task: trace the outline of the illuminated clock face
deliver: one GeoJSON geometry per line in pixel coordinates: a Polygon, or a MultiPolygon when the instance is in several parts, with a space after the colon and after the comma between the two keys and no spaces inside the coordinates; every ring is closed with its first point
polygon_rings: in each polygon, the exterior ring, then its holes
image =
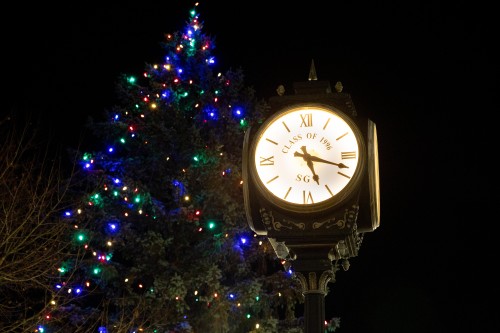
{"type": "Polygon", "coordinates": [[[312,206],[323,203],[334,203],[344,196],[349,190],[360,171],[360,140],[361,136],[357,128],[348,117],[333,108],[322,106],[297,106],[277,113],[267,120],[257,132],[251,154],[252,162],[259,187],[279,202],[295,205],[306,206],[312,206]]]}

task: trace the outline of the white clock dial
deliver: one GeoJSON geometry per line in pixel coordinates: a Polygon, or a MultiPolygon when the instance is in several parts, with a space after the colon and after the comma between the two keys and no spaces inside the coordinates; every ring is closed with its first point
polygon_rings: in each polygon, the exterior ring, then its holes
{"type": "Polygon", "coordinates": [[[335,198],[347,187],[359,172],[360,162],[360,151],[359,136],[356,132],[356,128],[346,116],[330,108],[319,106],[300,106],[278,113],[265,122],[256,135],[254,150],[252,154],[257,177],[263,187],[280,201],[292,204],[305,205],[314,205],[335,198]]]}

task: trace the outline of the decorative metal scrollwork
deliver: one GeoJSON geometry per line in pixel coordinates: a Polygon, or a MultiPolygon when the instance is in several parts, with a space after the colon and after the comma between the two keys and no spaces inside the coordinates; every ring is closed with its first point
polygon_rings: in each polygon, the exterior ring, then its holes
{"type": "MultiPolygon", "coordinates": [[[[319,221],[315,221],[310,225],[313,230],[324,229],[330,229],[330,228],[338,230],[349,229],[353,228],[356,224],[359,209],[359,205],[352,205],[351,207],[345,209],[342,218],[334,217],[319,221]]],[[[297,229],[298,230],[306,230],[306,223],[283,218],[279,221],[275,219],[272,211],[265,208],[260,208],[259,210],[263,223],[268,230],[274,229],[276,231],[280,231],[284,229],[291,230],[297,229]]]]}
{"type": "Polygon", "coordinates": [[[321,221],[316,221],[312,223],[312,228],[316,230],[322,228],[328,229],[333,228],[340,230],[347,228],[351,228],[355,225],[357,218],[359,210],[359,205],[353,205],[349,208],[345,209],[342,219],[338,219],[334,217],[332,218],[321,221]]]}
{"type": "Polygon", "coordinates": [[[324,228],[328,229],[332,227],[335,227],[340,230],[344,229],[346,224],[345,221],[346,220],[338,220],[335,222],[336,219],[334,217],[333,219],[329,219],[319,222],[315,222],[312,224],[312,228],[315,229],[319,229],[323,227],[326,227],[324,228]]]}
{"type": "Polygon", "coordinates": [[[327,286],[329,282],[335,283],[335,272],[339,269],[337,265],[334,265],[331,270],[326,270],[322,272],[310,271],[312,272],[295,272],[295,276],[301,284],[302,290],[303,293],[310,292],[321,292],[326,295],[328,292],[328,288],[327,286]],[[317,277],[320,273],[319,278],[317,277]]]}
{"type": "Polygon", "coordinates": [[[306,224],[302,222],[298,222],[284,219],[281,221],[276,220],[271,211],[264,208],[260,208],[260,213],[264,224],[268,230],[273,229],[277,231],[281,231],[283,229],[293,230],[294,229],[305,230],[306,224]]]}

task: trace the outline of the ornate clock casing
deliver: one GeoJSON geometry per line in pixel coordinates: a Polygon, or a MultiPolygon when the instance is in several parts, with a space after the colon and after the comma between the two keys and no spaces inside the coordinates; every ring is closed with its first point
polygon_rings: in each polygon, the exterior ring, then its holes
{"type": "Polygon", "coordinates": [[[364,136],[355,121],[339,109],[331,105],[322,103],[293,103],[280,109],[266,120],[256,131],[246,133],[243,156],[244,192],[248,218],[250,227],[258,234],[289,236],[301,236],[319,234],[325,235],[350,233],[356,219],[357,208],[351,206],[357,202],[366,170],[367,152],[364,136]]]}

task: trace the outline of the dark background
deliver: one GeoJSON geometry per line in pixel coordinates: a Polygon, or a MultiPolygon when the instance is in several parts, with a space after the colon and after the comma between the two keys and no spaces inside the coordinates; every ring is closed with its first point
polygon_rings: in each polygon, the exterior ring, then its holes
{"type": "MultiPolygon", "coordinates": [[[[208,1],[200,3],[199,10],[205,33],[215,37],[219,70],[243,68],[248,85],[253,85],[259,95],[265,98],[275,95],[275,89],[282,83],[290,94],[293,81],[306,81],[313,59],[319,80],[341,81],[353,100],[359,114],[370,118],[378,125],[381,189],[381,227],[372,233],[366,234],[358,257],[352,258],[350,271],[339,271],[326,299],[326,318],[341,317],[341,332],[499,332],[498,311],[499,281],[496,239],[498,203],[493,201],[498,141],[495,130],[498,107],[498,61],[496,24],[493,10],[476,3],[457,1],[452,4],[398,1],[370,2],[309,0],[299,3],[282,1],[220,2],[208,1]]],[[[19,3],[2,13],[3,69],[7,76],[4,82],[2,113],[21,114],[28,111],[42,117],[45,127],[63,143],[76,145],[85,135],[82,125],[88,116],[99,116],[105,108],[115,103],[114,83],[120,73],[141,75],[146,63],[161,63],[163,53],[159,45],[167,34],[183,28],[193,3],[142,0],[100,4],[91,1],[72,3],[71,7],[42,4],[31,6],[19,3]]]]}

